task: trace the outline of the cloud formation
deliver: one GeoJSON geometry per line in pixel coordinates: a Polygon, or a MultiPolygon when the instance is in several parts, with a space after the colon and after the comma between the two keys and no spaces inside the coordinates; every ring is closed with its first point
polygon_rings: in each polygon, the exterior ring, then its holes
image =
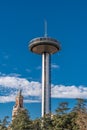
{"type": "Polygon", "coordinates": [[[51,68],[54,69],[59,69],[59,65],[55,64],[51,64],[51,68]]]}
{"type": "MultiPolygon", "coordinates": [[[[27,102],[40,102],[41,100],[41,83],[39,82],[31,81],[31,82],[24,78],[20,78],[15,75],[16,76],[7,75],[9,76],[3,75],[5,76],[0,76],[0,100],[1,104],[3,102],[10,102],[15,101],[15,97],[19,89],[20,90],[21,88],[24,97],[24,101],[27,102]]],[[[52,86],[51,90],[51,94],[52,98],[87,98],[87,87],[83,86],[77,86],[73,85],[71,86],[57,85],[53,85],[52,83],[51,88],[52,86]]]]}
{"type": "Polygon", "coordinates": [[[78,86],[78,87],[74,85],[70,86],[59,85],[55,85],[55,87],[53,84],[52,91],[52,97],[55,98],[87,98],[87,87],[82,86],[78,86]]]}
{"type": "MultiPolygon", "coordinates": [[[[54,63],[51,64],[51,69],[59,69],[60,67],[60,66],[54,63]]],[[[39,66],[35,69],[40,70],[41,68],[41,66],[39,66]]]]}

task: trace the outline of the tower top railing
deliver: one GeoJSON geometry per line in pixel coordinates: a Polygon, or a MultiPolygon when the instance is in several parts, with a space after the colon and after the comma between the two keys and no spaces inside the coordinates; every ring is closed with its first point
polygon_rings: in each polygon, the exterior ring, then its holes
{"type": "Polygon", "coordinates": [[[58,42],[57,40],[50,37],[39,37],[32,39],[30,42],[30,44],[34,42],[38,42],[37,41],[39,42],[45,40],[43,41],[47,40],[45,41],[51,41],[59,43],[58,42]]]}

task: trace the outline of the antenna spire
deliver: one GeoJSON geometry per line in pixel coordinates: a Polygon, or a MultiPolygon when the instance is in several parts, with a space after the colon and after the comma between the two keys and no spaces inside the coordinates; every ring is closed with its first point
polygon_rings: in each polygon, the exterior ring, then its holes
{"type": "Polygon", "coordinates": [[[47,21],[45,20],[44,22],[45,32],[44,36],[47,37],[47,21]]]}

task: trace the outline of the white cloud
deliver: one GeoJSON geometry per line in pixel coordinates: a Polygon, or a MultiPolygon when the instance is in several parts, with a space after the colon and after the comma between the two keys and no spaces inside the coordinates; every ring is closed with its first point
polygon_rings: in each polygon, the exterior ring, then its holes
{"type": "Polygon", "coordinates": [[[59,65],[55,64],[51,64],[51,68],[56,69],[60,68],[59,67],[59,65]]]}
{"type": "MultiPolygon", "coordinates": [[[[22,89],[23,97],[24,95],[24,101],[27,102],[37,102],[41,101],[41,83],[39,82],[31,81],[31,82],[24,78],[20,78],[16,76],[18,75],[13,76],[9,76],[3,75],[5,76],[0,76],[0,102],[10,102],[15,101],[15,97],[19,89],[22,89]]],[[[87,87],[83,86],[77,86],[73,85],[71,86],[57,85],[52,85],[52,90],[51,88],[52,95],[51,93],[53,99],[54,98],[87,98],[87,87]]]]}
{"type": "MultiPolygon", "coordinates": [[[[10,102],[14,102],[15,100],[15,96],[17,95],[11,95],[7,96],[0,96],[0,103],[10,102]]],[[[39,103],[41,101],[39,100],[35,100],[31,99],[31,100],[28,99],[23,101],[26,103],[39,103]]]]}
{"type": "Polygon", "coordinates": [[[10,95],[8,96],[0,96],[0,103],[11,102],[15,101],[15,96],[14,95],[10,95]]]}
{"type": "Polygon", "coordinates": [[[0,87],[1,85],[0,92],[1,92],[0,95],[4,94],[2,95],[4,96],[0,96],[0,102],[8,102],[15,101],[15,97],[19,89],[22,89],[23,95],[25,98],[28,97],[27,101],[26,99],[25,102],[39,102],[36,100],[40,98],[38,98],[37,97],[42,97],[41,96],[41,83],[32,81],[30,83],[27,79],[23,78],[19,78],[14,76],[15,77],[11,76],[0,76],[0,87]],[[32,97],[32,98],[32,100],[29,99],[31,95],[32,97]],[[34,98],[33,97],[35,96],[36,98],[34,98]]]}
{"type": "Polygon", "coordinates": [[[9,76],[16,77],[20,77],[21,75],[22,74],[12,73],[10,74],[9,75],[9,76]]]}
{"type": "Polygon", "coordinates": [[[39,103],[41,101],[39,100],[24,100],[25,103],[39,103]]]}
{"type": "Polygon", "coordinates": [[[57,85],[55,86],[53,86],[52,89],[52,97],[55,98],[87,98],[87,87],[81,86],[78,87],[73,85],[74,86],[70,86],[58,85],[60,86],[57,85]]]}
{"type": "Polygon", "coordinates": [[[24,70],[29,73],[30,72],[32,71],[29,69],[24,70]]]}
{"type": "MultiPolygon", "coordinates": [[[[54,69],[59,69],[60,67],[60,66],[54,63],[52,65],[51,63],[51,68],[54,69]]],[[[41,66],[39,66],[35,69],[40,70],[41,68],[41,66]]]]}

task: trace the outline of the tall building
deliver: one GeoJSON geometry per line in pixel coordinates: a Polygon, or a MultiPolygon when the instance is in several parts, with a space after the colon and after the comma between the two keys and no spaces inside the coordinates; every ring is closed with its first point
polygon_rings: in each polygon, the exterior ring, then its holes
{"type": "Polygon", "coordinates": [[[16,98],[15,105],[13,106],[12,115],[12,120],[15,118],[19,111],[21,111],[25,110],[23,106],[23,100],[22,91],[20,90],[17,95],[16,98]]]}
{"type": "Polygon", "coordinates": [[[51,112],[51,69],[50,71],[51,65],[51,55],[59,51],[60,49],[60,44],[58,40],[57,42],[57,40],[53,38],[47,37],[47,33],[46,32],[44,37],[41,37],[37,38],[39,37],[32,39],[29,43],[29,48],[31,52],[32,50],[32,52],[37,54],[42,55],[42,117],[46,114],[50,114],[51,112]]]}

